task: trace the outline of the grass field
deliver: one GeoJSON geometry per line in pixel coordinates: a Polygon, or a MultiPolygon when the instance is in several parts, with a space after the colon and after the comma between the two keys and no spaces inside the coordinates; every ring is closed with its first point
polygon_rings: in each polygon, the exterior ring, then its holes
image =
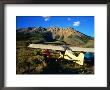
{"type": "Polygon", "coordinates": [[[59,55],[59,52],[50,50],[51,52],[51,57],[50,59],[46,58],[45,57],[42,53],[42,50],[40,49],[36,49],[28,48],[27,46],[29,45],[28,41],[17,41],[16,44],[16,74],[94,74],[94,66],[93,62],[84,62],[84,65],[82,66],[80,66],[71,61],[66,60],[62,59],[63,58],[58,59],[59,55]]]}

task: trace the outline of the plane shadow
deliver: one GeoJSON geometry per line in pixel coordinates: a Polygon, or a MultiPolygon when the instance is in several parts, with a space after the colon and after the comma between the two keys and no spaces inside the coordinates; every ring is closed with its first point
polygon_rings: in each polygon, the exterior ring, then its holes
{"type": "Polygon", "coordinates": [[[50,59],[52,60],[47,62],[47,67],[42,70],[44,71],[40,73],[43,74],[93,74],[94,70],[93,69],[93,65],[91,65],[91,68],[89,64],[88,67],[86,63],[86,66],[80,66],[75,63],[71,61],[67,61],[65,60],[61,61],[63,60],[56,61],[56,59],[50,59]]]}

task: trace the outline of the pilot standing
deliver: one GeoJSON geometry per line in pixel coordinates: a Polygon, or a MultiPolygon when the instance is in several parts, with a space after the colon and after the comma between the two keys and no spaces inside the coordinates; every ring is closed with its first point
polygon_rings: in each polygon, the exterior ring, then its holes
{"type": "Polygon", "coordinates": [[[48,49],[44,49],[46,50],[43,50],[43,54],[45,58],[45,62],[49,62],[50,60],[50,53],[48,49]]]}

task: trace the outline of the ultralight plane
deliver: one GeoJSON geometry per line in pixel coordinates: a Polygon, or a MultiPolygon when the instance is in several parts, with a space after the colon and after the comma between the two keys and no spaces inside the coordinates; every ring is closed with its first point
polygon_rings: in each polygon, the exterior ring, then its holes
{"type": "Polygon", "coordinates": [[[59,58],[63,58],[67,60],[70,60],[82,66],[84,63],[84,52],[87,52],[94,53],[94,48],[88,48],[74,47],[70,47],[66,45],[53,45],[49,44],[51,45],[47,44],[31,44],[27,47],[31,48],[42,49],[55,50],[62,52],[65,52],[62,54],[61,52],[59,58]],[[74,52],[80,52],[78,56],[74,55],[73,51],[74,52]]]}

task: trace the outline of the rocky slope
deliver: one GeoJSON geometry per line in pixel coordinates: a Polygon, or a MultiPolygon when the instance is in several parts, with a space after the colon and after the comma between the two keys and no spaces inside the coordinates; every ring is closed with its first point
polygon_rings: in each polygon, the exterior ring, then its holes
{"type": "Polygon", "coordinates": [[[64,43],[72,46],[87,47],[94,47],[94,38],[86,35],[78,31],[73,28],[68,27],[68,28],[52,27],[47,28],[37,27],[30,27],[26,28],[23,28],[16,30],[17,34],[16,32],[17,36],[16,34],[17,38],[17,40],[29,40],[33,42],[31,43],[35,43],[38,42],[36,43],[42,42],[40,43],[49,42],[56,42],[56,41],[60,43],[63,42],[65,42],[61,44],[65,44],[64,43]]]}

